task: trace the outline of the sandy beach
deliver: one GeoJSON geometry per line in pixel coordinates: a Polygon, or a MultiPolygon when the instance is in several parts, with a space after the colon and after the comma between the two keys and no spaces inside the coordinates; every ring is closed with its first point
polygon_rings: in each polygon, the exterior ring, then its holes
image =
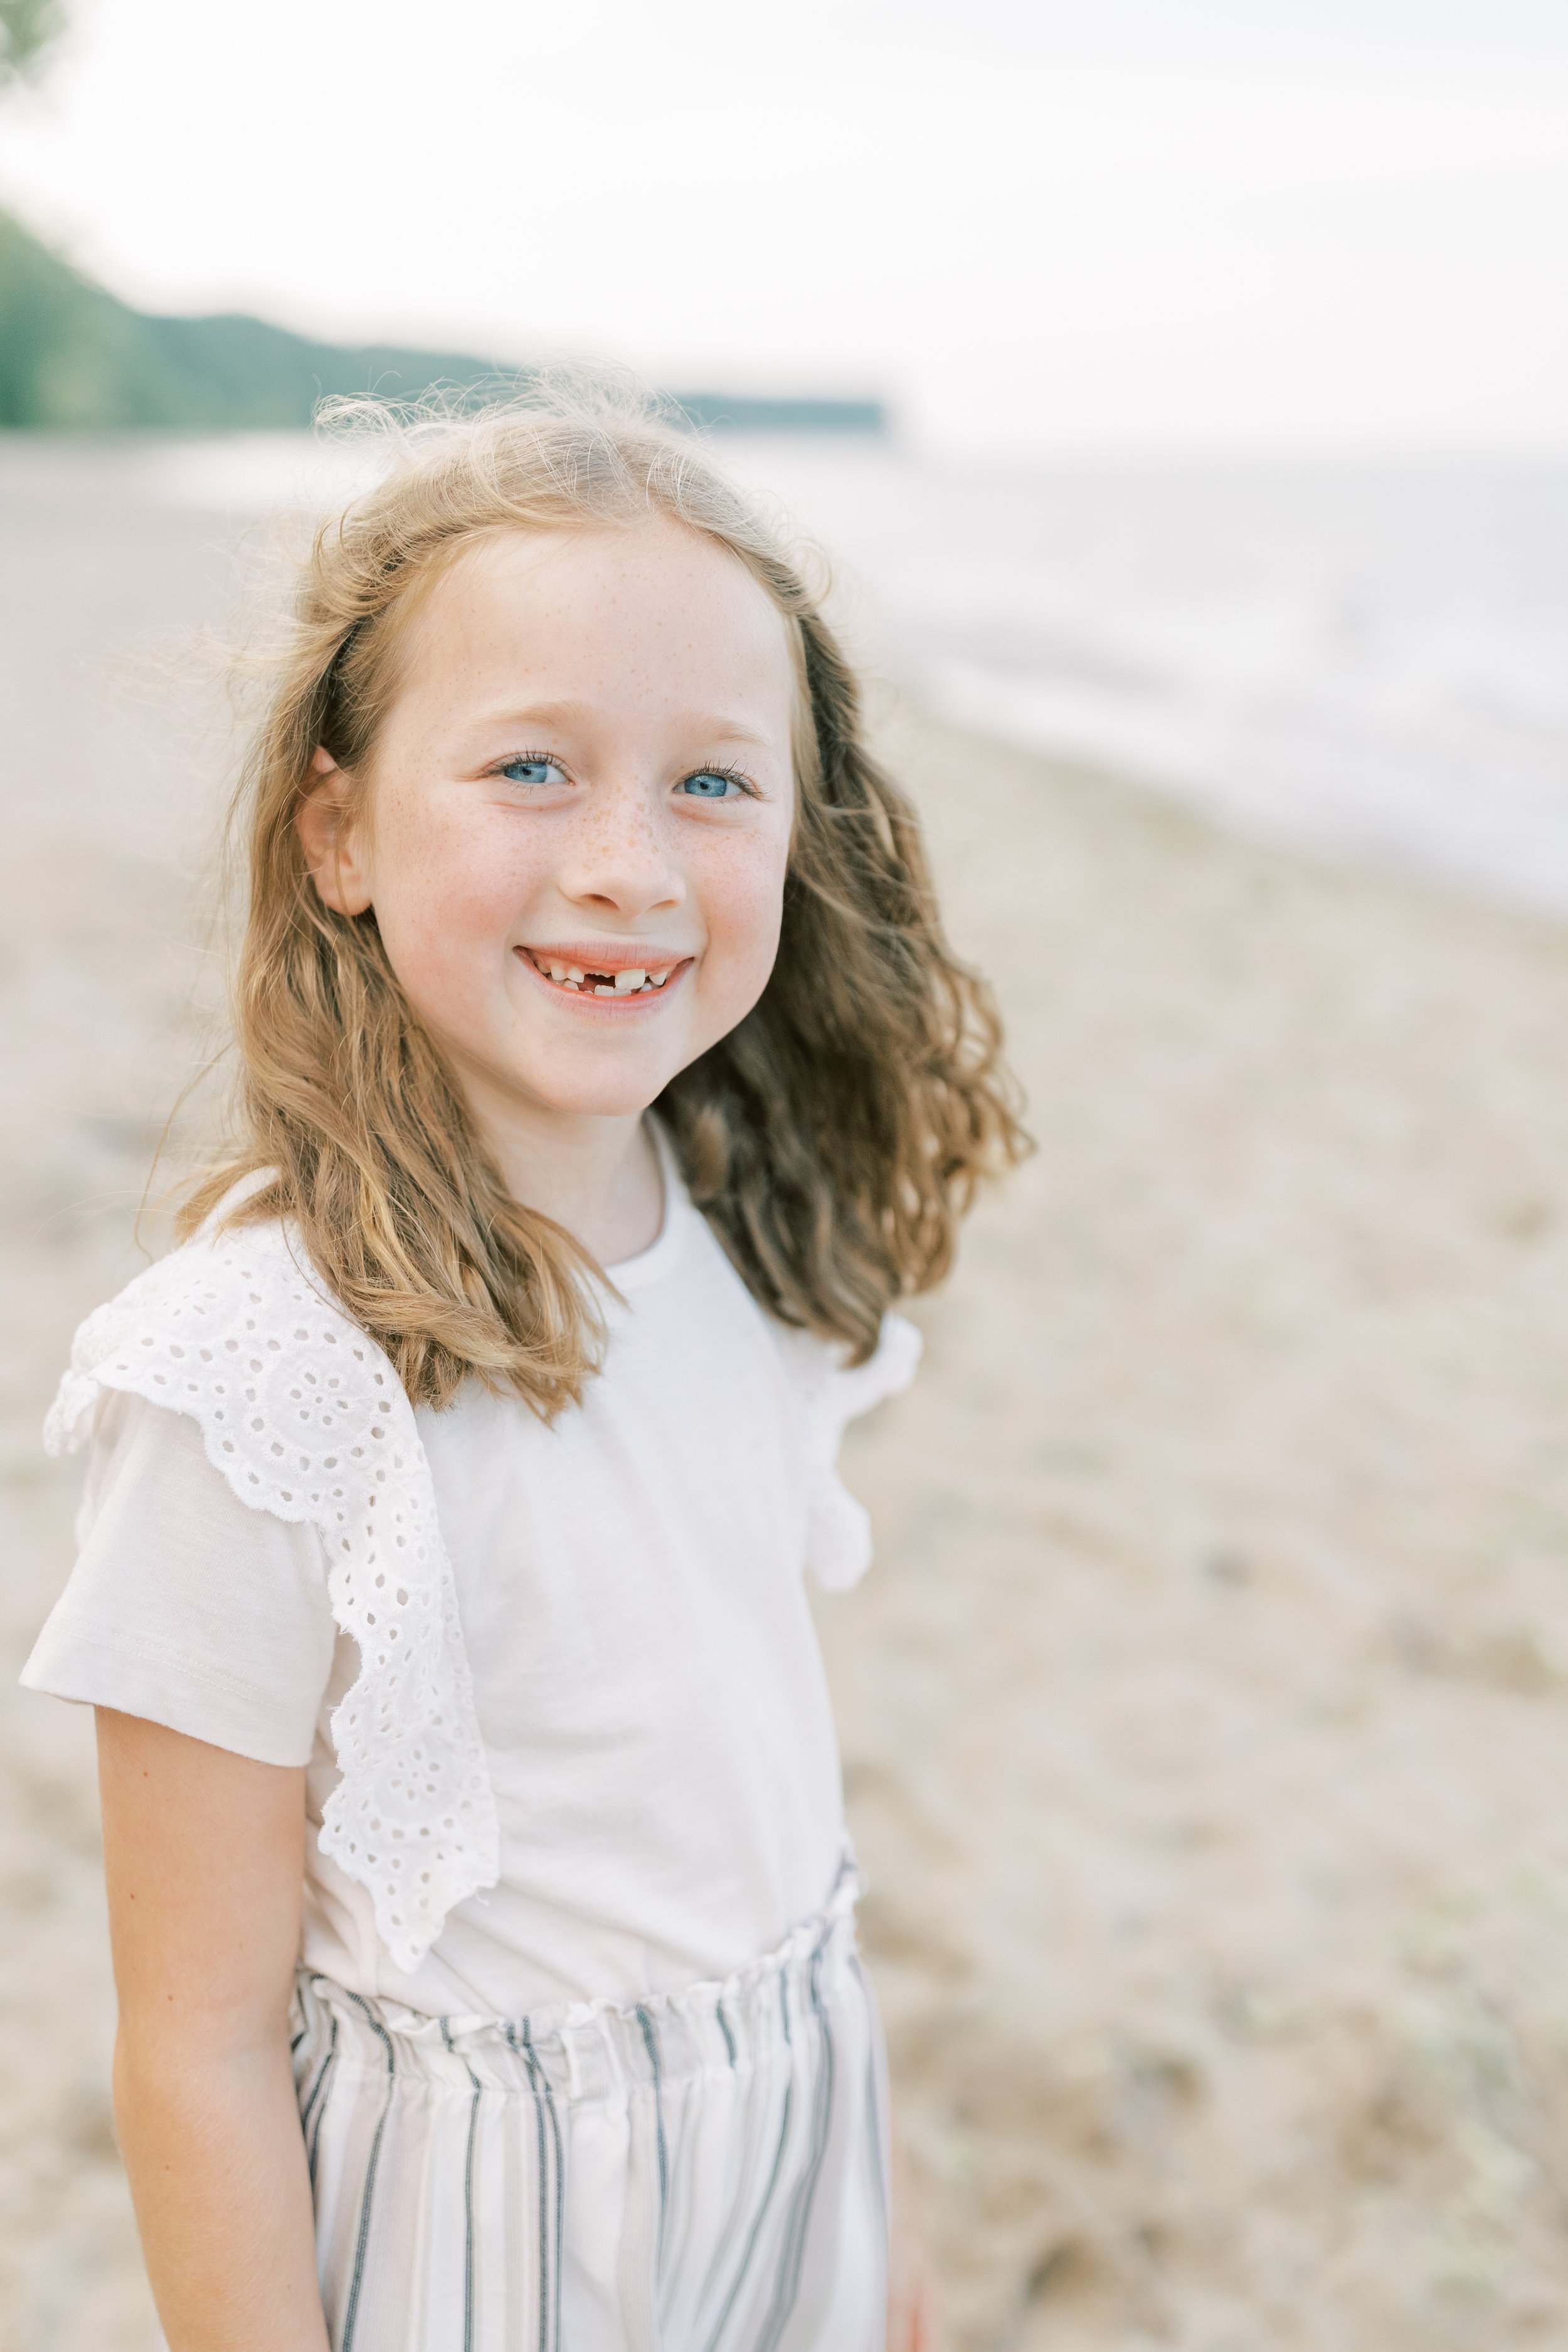
{"type": "MultiPolygon", "coordinates": [[[[862,1591],[819,1612],[841,1715],[851,1819],[872,1884],[864,1928],[885,2009],[902,2114],[951,2299],[955,2352],[1509,2352],[1568,2337],[1568,929],[1249,847],[1126,787],[953,732],[885,696],[878,726],[926,813],[955,937],[997,980],[1039,1153],[976,1217],[950,1288],[915,1309],[929,1339],[921,1383],[852,1436],[847,1474],[877,1517],[879,1564],[862,1591]]],[[[163,1118],[210,1037],[217,989],[202,914],[225,749],[217,721],[128,683],[142,637],[217,609],[226,526],[154,507],[104,458],[41,450],[1,463],[0,694],[5,712],[0,1046],[4,1578],[0,1830],[0,2338],[10,2352],[142,2352],[148,2313],[107,2098],[111,2020],[89,1720],[15,1688],[15,1674],[68,1566],[76,1467],[45,1461],[37,1432],[79,1318],[137,1269],[136,1202],[163,1118]]]]}

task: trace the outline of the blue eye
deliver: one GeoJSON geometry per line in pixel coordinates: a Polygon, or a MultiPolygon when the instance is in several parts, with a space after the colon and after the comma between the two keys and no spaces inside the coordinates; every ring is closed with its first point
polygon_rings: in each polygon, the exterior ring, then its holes
{"type": "Polygon", "coordinates": [[[739,788],[737,779],[722,772],[712,771],[698,771],[682,779],[679,790],[689,796],[714,799],[725,798],[739,788]]]}
{"type": "Polygon", "coordinates": [[[523,784],[537,785],[567,781],[563,771],[554,760],[542,756],[522,756],[507,761],[498,772],[508,780],[523,784]]]}

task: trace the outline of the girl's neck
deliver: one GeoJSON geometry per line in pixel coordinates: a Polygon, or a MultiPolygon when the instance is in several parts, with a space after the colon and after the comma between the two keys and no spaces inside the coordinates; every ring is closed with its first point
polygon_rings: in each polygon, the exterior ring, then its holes
{"type": "Polygon", "coordinates": [[[649,1247],[658,1236],[664,1215],[663,1178],[651,1132],[643,1116],[574,1115],[532,1108],[516,1102],[479,1099],[469,1086],[470,1108],[512,1198],[563,1225],[605,1266],[621,1262],[649,1247]]]}

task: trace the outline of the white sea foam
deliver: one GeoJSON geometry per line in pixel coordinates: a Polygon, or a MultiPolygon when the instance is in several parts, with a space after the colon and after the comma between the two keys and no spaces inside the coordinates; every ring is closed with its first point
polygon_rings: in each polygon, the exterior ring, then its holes
{"type": "Polygon", "coordinates": [[[1139,779],[1254,833],[1332,855],[1399,866],[1568,911],[1568,467],[1067,467],[1000,477],[921,464],[886,449],[796,445],[744,447],[746,472],[775,491],[858,572],[860,614],[887,667],[961,722],[1139,779]]]}

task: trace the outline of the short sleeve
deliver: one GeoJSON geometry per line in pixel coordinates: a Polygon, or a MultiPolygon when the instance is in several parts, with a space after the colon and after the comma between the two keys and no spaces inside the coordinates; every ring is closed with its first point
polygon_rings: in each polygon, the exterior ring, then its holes
{"type": "Polygon", "coordinates": [[[845,1592],[858,1583],[872,1558],[871,1527],[866,1511],[843,1485],[837,1469],[839,1451],[847,1424],[909,1387],[916,1373],[922,1347],[920,1332],[906,1319],[891,1312],[883,1318],[879,1346],[865,1364],[850,1368],[844,1363],[844,1350],[802,1329],[774,1327],[795,1381],[802,1412],[809,1497],[806,1567],[820,1589],[845,1592]]]}
{"type": "Polygon", "coordinates": [[[102,1400],[78,1531],[80,1550],[74,1570],[23,1672],[26,1687],[132,1714],[256,1760],[292,1767],[308,1763],[331,1670],[336,1638],[320,1533],[310,1523],[289,1523],[243,1503],[206,1457],[200,1426],[194,1418],[131,1394],[112,1392],[102,1400]]]}

